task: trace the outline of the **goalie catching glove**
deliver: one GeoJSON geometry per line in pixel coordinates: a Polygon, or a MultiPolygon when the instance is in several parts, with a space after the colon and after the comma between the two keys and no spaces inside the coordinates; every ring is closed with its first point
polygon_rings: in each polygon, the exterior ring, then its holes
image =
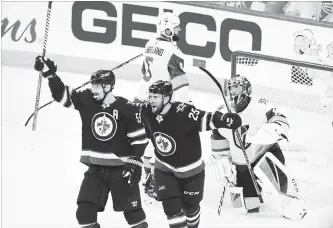
{"type": "Polygon", "coordinates": [[[45,60],[45,58],[41,56],[37,56],[35,60],[35,62],[34,69],[41,72],[44,78],[49,78],[54,76],[57,71],[57,67],[55,63],[52,60],[48,59],[45,60]],[[48,71],[43,72],[44,67],[46,64],[47,70],[48,71]]]}
{"type": "Polygon", "coordinates": [[[288,139],[289,124],[287,120],[287,119],[284,115],[279,113],[274,107],[266,113],[267,120],[267,123],[261,125],[255,126],[250,126],[250,127],[247,133],[246,141],[247,143],[251,143],[265,145],[273,144],[283,139],[289,140],[288,139]]]}
{"type": "Polygon", "coordinates": [[[125,162],[123,173],[122,172],[123,178],[127,179],[128,184],[133,185],[133,184],[137,184],[140,182],[142,174],[142,169],[143,163],[141,158],[135,156],[129,157],[125,162]]]}

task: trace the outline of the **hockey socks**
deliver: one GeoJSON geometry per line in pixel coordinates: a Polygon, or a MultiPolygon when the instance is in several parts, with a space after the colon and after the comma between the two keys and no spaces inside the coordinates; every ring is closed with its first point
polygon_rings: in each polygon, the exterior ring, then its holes
{"type": "Polygon", "coordinates": [[[83,225],[81,225],[81,228],[100,228],[100,227],[99,223],[96,222],[94,223],[83,225]]]}
{"type": "Polygon", "coordinates": [[[185,214],[187,222],[188,228],[197,228],[199,224],[200,218],[200,205],[197,210],[193,213],[186,213],[185,211],[185,214]]]}
{"type": "Polygon", "coordinates": [[[148,228],[148,223],[144,220],[142,221],[138,222],[140,223],[133,224],[129,224],[131,228],[148,228]]]}
{"type": "Polygon", "coordinates": [[[185,228],[189,227],[187,225],[187,221],[185,215],[183,213],[179,213],[179,214],[173,216],[169,216],[167,217],[169,225],[170,228],[185,228]]]}

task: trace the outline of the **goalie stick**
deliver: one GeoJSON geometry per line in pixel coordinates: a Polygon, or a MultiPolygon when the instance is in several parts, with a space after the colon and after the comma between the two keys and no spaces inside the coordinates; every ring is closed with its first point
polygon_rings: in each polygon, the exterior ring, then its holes
{"type": "MultiPolygon", "coordinates": [[[[256,192],[258,195],[260,202],[263,203],[263,200],[261,194],[259,190],[258,184],[255,179],[254,174],[247,155],[239,132],[237,131],[239,130],[235,130],[236,136],[238,141],[241,146],[242,151],[247,164],[248,169],[253,183],[255,187],[256,192]]],[[[199,69],[201,69],[203,71],[212,79],[219,89],[222,95],[224,102],[229,113],[231,112],[223,92],[222,86],[221,85],[217,80],[209,71],[202,67],[199,67],[199,69]]],[[[223,198],[225,194],[225,187],[222,191],[222,192],[219,208],[219,210],[218,212],[219,214],[223,203],[223,198]]]]}
{"type": "MultiPolygon", "coordinates": [[[[140,54],[130,59],[125,62],[122,63],[111,69],[111,71],[113,71],[120,68],[121,67],[129,63],[142,56],[144,54],[140,54]]],[[[51,101],[45,104],[38,108],[37,107],[37,111],[38,111],[47,106],[53,103],[54,102],[56,101],[54,100],[51,101]]],[[[76,91],[89,84],[92,81],[88,81],[84,83],[80,86],[74,89],[74,91],[76,91]]],[[[25,124],[25,126],[27,126],[30,120],[34,115],[34,113],[30,115],[25,124]]]]}
{"type": "MultiPolygon", "coordinates": [[[[37,123],[37,118],[39,109],[40,93],[41,93],[42,77],[43,77],[41,72],[39,72],[37,89],[36,96],[34,111],[33,115],[34,119],[33,117],[32,131],[36,131],[37,123]]],[[[43,46],[42,57],[44,57],[46,53],[46,49],[47,45],[49,28],[51,14],[52,6],[52,1],[49,1],[48,4],[47,16],[46,21],[44,36],[44,42],[43,46]]]]}

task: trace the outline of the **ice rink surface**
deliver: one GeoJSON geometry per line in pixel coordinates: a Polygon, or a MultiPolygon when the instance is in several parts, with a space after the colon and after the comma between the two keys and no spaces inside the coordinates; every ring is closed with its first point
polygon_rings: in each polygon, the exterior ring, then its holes
{"type": "MultiPolygon", "coordinates": [[[[38,116],[37,132],[31,132],[31,121],[28,127],[24,127],[25,121],[33,111],[37,84],[37,73],[32,70],[8,67],[2,67],[2,203],[2,228],[68,228],[79,227],[75,218],[76,206],[76,199],[86,166],[79,162],[81,142],[81,126],[79,114],[75,111],[63,108],[57,104],[52,104],[41,111],[38,116]]],[[[317,166],[306,162],[293,154],[286,154],[287,164],[295,173],[301,193],[308,203],[308,214],[302,221],[292,221],[283,218],[270,207],[270,201],[267,197],[259,214],[247,215],[239,215],[231,207],[229,198],[227,194],[221,216],[217,217],[217,208],[220,195],[220,184],[217,177],[217,172],[209,160],[210,148],[209,133],[203,133],[202,138],[202,147],[207,164],[205,193],[202,208],[200,227],[204,228],[217,227],[312,227],[333,227],[333,200],[332,189],[333,171],[332,166],[328,167],[317,166]]],[[[150,227],[157,228],[168,228],[167,222],[159,203],[148,204],[144,202],[144,207],[150,227]]],[[[113,213],[112,208],[112,202],[109,201],[104,213],[100,213],[98,218],[103,228],[112,227],[116,228],[128,227],[121,213],[113,213]]],[[[215,110],[218,104],[223,103],[219,95],[192,92],[193,100],[197,107],[207,110],[215,110]]],[[[125,81],[117,78],[114,94],[133,99],[137,86],[137,82],[125,81]]],[[[63,72],[58,73],[66,84],[75,87],[89,80],[89,75],[70,74],[63,72]]],[[[40,105],[52,100],[46,80],[43,81],[40,105]]],[[[319,149],[317,157],[321,157],[319,149]]]]}

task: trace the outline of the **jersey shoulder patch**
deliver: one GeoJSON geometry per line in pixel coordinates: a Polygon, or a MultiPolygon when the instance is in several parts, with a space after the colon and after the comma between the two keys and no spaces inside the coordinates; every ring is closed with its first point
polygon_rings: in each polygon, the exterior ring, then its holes
{"type": "Polygon", "coordinates": [[[139,109],[139,104],[126,99],[126,98],[121,97],[117,98],[122,100],[120,100],[120,105],[123,110],[124,110],[124,111],[126,115],[126,112],[132,113],[138,111],[139,109]]]}
{"type": "Polygon", "coordinates": [[[176,108],[176,113],[180,113],[185,111],[189,105],[185,103],[181,102],[175,102],[176,108]]]}
{"type": "Polygon", "coordinates": [[[93,95],[90,89],[83,89],[85,90],[81,90],[75,91],[74,89],[71,93],[71,96],[75,97],[82,102],[83,105],[87,105],[91,103],[91,102],[95,102],[93,96],[93,95]]]}

